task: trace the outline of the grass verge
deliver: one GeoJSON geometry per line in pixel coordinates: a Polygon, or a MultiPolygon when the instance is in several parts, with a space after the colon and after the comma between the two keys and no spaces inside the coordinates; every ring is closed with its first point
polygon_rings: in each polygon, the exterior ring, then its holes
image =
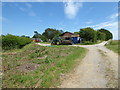
{"type": "Polygon", "coordinates": [[[96,42],[84,41],[82,41],[84,42],[77,45],[93,45],[101,43],[102,41],[99,40],[96,42]]]}
{"type": "Polygon", "coordinates": [[[105,45],[107,48],[119,54],[120,54],[119,44],[120,42],[119,40],[113,40],[108,43],[110,44],[105,45]]]}
{"type": "Polygon", "coordinates": [[[60,82],[60,75],[66,73],[70,71],[76,66],[78,62],[78,57],[79,59],[79,61],[84,57],[87,51],[86,49],[80,47],[64,46],[60,45],[60,46],[43,47],[43,46],[36,45],[32,43],[23,48],[17,52],[16,51],[4,53],[2,54],[3,62],[3,68],[4,72],[3,79],[3,87],[6,88],[6,87],[9,88],[46,88],[54,87],[58,86],[60,82]],[[31,71],[31,69],[34,67],[26,66],[26,67],[24,66],[29,64],[31,64],[35,66],[37,65],[37,68],[31,71]],[[22,67],[22,69],[19,68],[22,67]]]}
{"type": "Polygon", "coordinates": [[[47,44],[52,44],[49,42],[40,42],[38,43],[47,44]]]}

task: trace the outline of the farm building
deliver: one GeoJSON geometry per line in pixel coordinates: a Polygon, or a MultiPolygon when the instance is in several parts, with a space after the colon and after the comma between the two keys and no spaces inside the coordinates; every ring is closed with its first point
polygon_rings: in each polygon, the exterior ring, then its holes
{"type": "Polygon", "coordinates": [[[75,34],[70,32],[66,32],[60,35],[60,36],[67,40],[72,39],[75,45],[76,44],[81,42],[81,38],[80,38],[79,34],[75,34]]]}

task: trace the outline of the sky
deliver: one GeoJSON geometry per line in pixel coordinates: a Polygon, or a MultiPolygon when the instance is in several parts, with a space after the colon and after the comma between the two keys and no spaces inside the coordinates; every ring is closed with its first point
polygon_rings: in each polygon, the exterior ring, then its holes
{"type": "Polygon", "coordinates": [[[43,33],[45,29],[50,28],[66,31],[72,32],[76,32],[80,30],[82,28],[90,27],[96,30],[103,28],[107,29],[108,30],[113,33],[113,39],[118,39],[118,3],[116,2],[2,2],[2,17],[0,17],[0,19],[2,22],[2,34],[6,35],[7,33],[20,36],[22,35],[26,35],[31,37],[34,35],[34,31],[38,31],[41,35],[43,33]]]}

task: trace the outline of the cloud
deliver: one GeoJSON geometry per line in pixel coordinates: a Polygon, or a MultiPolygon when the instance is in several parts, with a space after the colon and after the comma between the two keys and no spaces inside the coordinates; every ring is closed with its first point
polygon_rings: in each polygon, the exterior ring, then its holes
{"type": "MultiPolygon", "coordinates": [[[[67,1],[69,0],[2,0],[2,2],[60,2],[67,1]]],[[[117,2],[118,4],[119,0],[85,0],[85,2],[117,2]]],[[[81,2],[83,0],[73,0],[76,2],[81,2]]]]}
{"type": "Polygon", "coordinates": [[[25,10],[26,12],[26,8],[20,7],[19,8],[20,10],[24,12],[25,10]]]}
{"type": "Polygon", "coordinates": [[[3,20],[2,16],[0,16],[0,22],[4,21],[3,20]]]}
{"type": "Polygon", "coordinates": [[[114,13],[116,14],[113,14],[109,17],[112,19],[114,19],[118,17],[118,13],[114,13]]]}
{"type": "Polygon", "coordinates": [[[29,16],[36,16],[36,13],[32,11],[30,11],[29,14],[29,16]]]}
{"type": "Polygon", "coordinates": [[[28,3],[26,3],[26,5],[28,8],[32,8],[32,5],[28,3]]]}
{"type": "Polygon", "coordinates": [[[88,24],[92,24],[93,22],[93,20],[89,20],[85,23],[88,24]]]}
{"type": "Polygon", "coordinates": [[[24,6],[20,6],[18,3],[18,5],[14,5],[20,9],[18,10],[20,10],[25,13],[26,13],[30,16],[36,16],[36,14],[32,9],[32,5],[28,3],[25,3],[24,6]]]}
{"type": "Polygon", "coordinates": [[[7,22],[9,20],[7,18],[0,16],[0,22],[7,22]]]}
{"type": "Polygon", "coordinates": [[[70,0],[71,1],[65,2],[64,3],[64,11],[66,15],[69,19],[71,19],[75,18],[80,8],[81,6],[82,8],[82,2],[74,2],[70,0]]]}
{"type": "Polygon", "coordinates": [[[86,27],[90,27],[93,28],[97,30],[103,28],[104,28],[111,31],[113,34],[113,39],[118,39],[118,22],[116,21],[110,21],[106,22],[103,22],[96,25],[88,26],[86,27]]]}
{"type": "Polygon", "coordinates": [[[113,34],[113,39],[118,39],[118,19],[117,19],[120,14],[120,13],[114,13],[106,18],[108,18],[108,21],[102,22],[95,25],[90,25],[85,27],[90,27],[95,29],[96,30],[103,28],[104,28],[111,31],[113,34]]]}

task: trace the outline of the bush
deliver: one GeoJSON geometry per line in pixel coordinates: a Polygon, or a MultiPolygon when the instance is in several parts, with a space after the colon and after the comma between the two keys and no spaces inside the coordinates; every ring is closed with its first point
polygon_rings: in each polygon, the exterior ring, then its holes
{"type": "Polygon", "coordinates": [[[7,34],[6,36],[2,36],[2,49],[7,50],[18,48],[21,48],[27,44],[31,43],[32,40],[29,38],[16,36],[15,35],[7,34]]]}

